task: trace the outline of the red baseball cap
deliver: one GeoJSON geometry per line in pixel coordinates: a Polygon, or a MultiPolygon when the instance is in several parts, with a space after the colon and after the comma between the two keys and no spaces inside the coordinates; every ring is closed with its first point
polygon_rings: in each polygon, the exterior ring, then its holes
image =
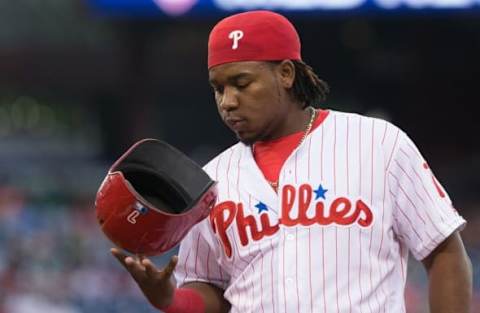
{"type": "Polygon", "coordinates": [[[272,61],[288,59],[293,60],[301,60],[301,46],[300,39],[296,30],[289,20],[279,14],[269,11],[261,10],[263,11],[251,11],[233,15],[226,18],[217,23],[210,33],[208,48],[208,68],[227,63],[243,61],[272,61]]]}

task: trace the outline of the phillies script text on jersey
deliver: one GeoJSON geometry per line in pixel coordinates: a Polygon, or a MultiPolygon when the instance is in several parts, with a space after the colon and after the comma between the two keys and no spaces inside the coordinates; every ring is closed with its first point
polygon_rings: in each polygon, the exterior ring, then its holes
{"type": "Polygon", "coordinates": [[[258,225],[254,215],[244,215],[243,203],[236,203],[232,201],[225,201],[218,204],[213,208],[210,214],[210,220],[213,231],[219,235],[224,247],[225,253],[228,257],[232,257],[232,246],[227,234],[227,230],[235,219],[241,244],[244,246],[248,245],[249,241],[247,234],[247,226],[249,227],[251,238],[255,241],[261,240],[264,236],[271,236],[276,233],[279,229],[280,224],[290,227],[299,225],[308,226],[316,224],[322,226],[333,224],[348,226],[356,223],[362,227],[369,227],[373,222],[373,216],[372,211],[364,201],[357,199],[353,205],[352,201],[345,197],[339,197],[332,201],[328,209],[323,201],[312,203],[313,188],[308,184],[303,184],[296,188],[291,185],[285,185],[281,191],[282,203],[281,201],[282,216],[277,223],[272,223],[266,213],[260,215],[260,225],[258,225]],[[290,214],[297,198],[298,212],[297,216],[293,217],[290,214]],[[314,214],[310,218],[308,213],[312,204],[314,204],[314,214]]]}

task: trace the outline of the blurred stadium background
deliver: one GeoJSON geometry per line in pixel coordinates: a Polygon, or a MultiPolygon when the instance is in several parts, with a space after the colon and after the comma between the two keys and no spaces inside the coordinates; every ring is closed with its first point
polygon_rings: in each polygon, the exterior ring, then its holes
{"type": "MultiPolygon", "coordinates": [[[[476,108],[479,104],[478,90],[480,69],[480,0],[305,0],[299,1],[169,0],[18,0],[0,2],[0,313],[106,313],[153,312],[130,279],[109,254],[110,245],[99,231],[93,216],[94,195],[110,164],[136,140],[146,137],[165,139],[202,164],[234,142],[234,138],[218,119],[212,94],[207,81],[206,46],[209,30],[218,19],[234,10],[262,7],[292,9],[285,12],[296,24],[303,40],[304,58],[333,87],[327,108],[359,112],[388,119],[406,130],[418,145],[468,224],[462,234],[474,266],[475,284],[474,313],[480,312],[480,195],[480,148],[478,137],[480,130],[476,108]]],[[[426,278],[422,266],[412,260],[409,264],[407,293],[408,313],[427,313],[426,278]]],[[[159,265],[166,259],[156,258],[159,265]]]]}

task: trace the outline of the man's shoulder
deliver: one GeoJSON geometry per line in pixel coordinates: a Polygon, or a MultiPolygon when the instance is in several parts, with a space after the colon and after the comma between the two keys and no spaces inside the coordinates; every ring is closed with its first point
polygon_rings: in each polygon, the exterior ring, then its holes
{"type": "Polygon", "coordinates": [[[348,132],[352,134],[355,133],[363,136],[353,136],[354,139],[362,138],[366,139],[369,137],[374,138],[375,146],[387,151],[391,151],[392,147],[397,145],[398,142],[403,142],[407,137],[407,141],[410,140],[406,132],[389,120],[388,116],[379,114],[377,115],[369,115],[353,112],[346,112],[330,110],[330,126],[333,128],[334,123],[336,123],[336,132],[348,132]],[[338,123],[344,122],[349,126],[338,127],[338,123]]]}
{"type": "Polygon", "coordinates": [[[219,162],[223,159],[228,158],[226,157],[231,158],[232,154],[237,153],[243,149],[244,149],[245,145],[240,142],[237,143],[225,149],[210,160],[203,168],[210,176],[215,176],[215,172],[218,167],[219,162]]]}
{"type": "Polygon", "coordinates": [[[380,113],[375,113],[371,115],[367,115],[362,113],[352,112],[348,112],[333,110],[329,110],[331,117],[343,118],[362,125],[366,127],[370,125],[375,125],[375,127],[381,126],[390,131],[394,130],[395,131],[402,131],[402,129],[389,120],[391,118],[384,113],[378,112],[380,113]]]}
{"type": "Polygon", "coordinates": [[[352,119],[361,120],[362,122],[379,123],[387,124],[390,126],[398,128],[398,127],[391,122],[390,123],[389,118],[386,114],[382,113],[374,113],[370,115],[364,114],[364,113],[340,111],[334,110],[329,110],[331,115],[339,117],[342,117],[352,119]]]}

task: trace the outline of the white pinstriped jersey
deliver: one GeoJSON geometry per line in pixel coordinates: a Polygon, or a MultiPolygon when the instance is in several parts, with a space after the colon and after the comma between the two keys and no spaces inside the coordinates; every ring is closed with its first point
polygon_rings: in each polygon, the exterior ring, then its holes
{"type": "Polygon", "coordinates": [[[222,153],[206,165],[205,169],[219,184],[219,199],[209,218],[196,225],[182,242],[175,276],[179,285],[193,281],[211,282],[225,290],[224,296],[232,305],[231,312],[273,312],[280,313],[303,312],[348,313],[405,312],[404,293],[409,250],[417,260],[424,258],[443,240],[466,222],[453,208],[450,199],[433,175],[416,147],[403,131],[387,122],[354,114],[331,111],[328,116],[287,159],[280,172],[278,195],[271,189],[255,162],[250,147],[238,143],[222,153]]]}

